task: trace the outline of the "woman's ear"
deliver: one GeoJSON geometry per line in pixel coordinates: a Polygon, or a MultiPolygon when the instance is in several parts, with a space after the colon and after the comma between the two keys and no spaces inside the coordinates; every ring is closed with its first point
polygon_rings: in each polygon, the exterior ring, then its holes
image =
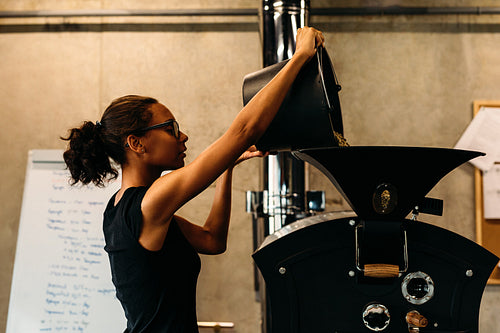
{"type": "Polygon", "coordinates": [[[142,146],[141,138],[136,136],[132,134],[129,134],[127,138],[127,144],[131,150],[137,153],[144,153],[145,151],[143,144],[142,146]]]}

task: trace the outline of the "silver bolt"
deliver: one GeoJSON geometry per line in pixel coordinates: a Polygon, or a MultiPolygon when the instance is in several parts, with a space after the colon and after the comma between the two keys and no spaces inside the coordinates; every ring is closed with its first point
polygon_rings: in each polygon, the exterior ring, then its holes
{"type": "Polygon", "coordinates": [[[286,272],[286,268],[284,267],[280,267],[279,269],[279,273],[282,275],[284,275],[286,272]]]}
{"type": "Polygon", "coordinates": [[[355,272],[352,270],[350,270],[348,274],[349,274],[350,277],[354,277],[355,276],[355,272]]]}
{"type": "Polygon", "coordinates": [[[473,271],[469,269],[469,270],[466,271],[466,276],[468,277],[472,277],[473,275],[473,271]]]}
{"type": "Polygon", "coordinates": [[[350,226],[355,226],[356,223],[355,220],[350,220],[349,222],[350,226]]]}
{"type": "Polygon", "coordinates": [[[436,328],[439,326],[437,322],[436,322],[432,325],[436,328]]]}

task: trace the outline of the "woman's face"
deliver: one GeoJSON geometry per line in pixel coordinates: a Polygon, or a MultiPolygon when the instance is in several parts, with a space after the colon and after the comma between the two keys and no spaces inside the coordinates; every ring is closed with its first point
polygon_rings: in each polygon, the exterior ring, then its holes
{"type": "MultiPolygon", "coordinates": [[[[144,136],[145,155],[147,163],[155,167],[159,167],[163,170],[172,170],[180,168],[184,166],[184,159],[186,156],[185,152],[187,149],[185,144],[188,139],[187,135],[180,131],[177,139],[174,134],[173,124],[165,126],[147,131],[144,136]]],[[[166,122],[170,120],[175,120],[173,114],[163,105],[159,103],[151,105],[152,118],[148,127],[166,122]]]]}

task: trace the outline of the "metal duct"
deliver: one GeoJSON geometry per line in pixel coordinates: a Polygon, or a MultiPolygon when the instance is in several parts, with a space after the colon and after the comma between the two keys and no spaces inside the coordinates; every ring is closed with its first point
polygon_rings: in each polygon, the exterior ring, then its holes
{"type": "MultiPolygon", "coordinates": [[[[287,152],[281,152],[264,159],[264,211],[266,218],[267,234],[271,234],[285,225],[294,221],[299,217],[304,217],[305,203],[304,163],[294,158],[287,152]]],[[[263,0],[262,17],[263,63],[265,67],[290,58],[293,54],[295,49],[295,37],[298,29],[308,24],[309,14],[309,0],[263,0]]]]}
{"type": "Polygon", "coordinates": [[[311,11],[311,15],[336,16],[370,16],[393,15],[489,15],[500,14],[500,7],[418,7],[396,6],[386,6],[384,7],[341,7],[319,8],[311,11]]]}
{"type": "Polygon", "coordinates": [[[164,10],[158,9],[152,10],[140,9],[142,10],[124,9],[93,9],[85,10],[50,10],[16,11],[0,11],[0,18],[21,18],[44,17],[108,17],[153,16],[253,16],[258,14],[258,10],[250,8],[244,9],[168,9],[164,10]]]}
{"type": "MultiPolygon", "coordinates": [[[[37,10],[15,11],[0,11],[0,18],[21,18],[44,17],[111,17],[144,16],[253,16],[258,14],[259,10],[251,8],[216,8],[214,9],[167,9],[163,10],[159,9],[152,10],[114,9],[76,10],[37,10]]],[[[377,7],[334,7],[312,8],[309,15],[317,16],[357,16],[402,15],[496,15],[500,14],[500,7],[484,7],[480,6],[472,7],[418,7],[396,6],[381,6],[377,7]]],[[[276,6],[272,8],[286,7],[290,8],[290,4],[295,3],[301,3],[302,1],[297,0],[295,1],[263,1],[276,6]]],[[[309,8],[308,4],[303,8],[309,8]]],[[[303,16],[307,18],[307,13],[303,16]]]]}
{"type": "MultiPolygon", "coordinates": [[[[304,162],[293,157],[290,152],[280,152],[265,158],[263,164],[263,176],[264,190],[258,198],[250,198],[247,202],[253,203],[255,207],[247,207],[247,210],[254,213],[253,223],[254,227],[254,245],[256,249],[267,235],[271,234],[284,226],[305,216],[305,181],[304,162]]],[[[263,67],[291,58],[295,50],[296,43],[295,38],[298,29],[308,24],[310,0],[263,0],[261,18],[261,32],[263,48],[263,67]]],[[[262,314],[262,333],[270,332],[270,310],[268,306],[268,301],[263,281],[256,272],[256,287],[257,297],[261,300],[262,314]]]]}

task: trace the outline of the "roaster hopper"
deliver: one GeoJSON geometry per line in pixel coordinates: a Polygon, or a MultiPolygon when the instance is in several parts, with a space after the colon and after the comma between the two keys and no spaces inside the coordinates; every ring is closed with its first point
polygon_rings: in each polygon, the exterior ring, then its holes
{"type": "Polygon", "coordinates": [[[482,294],[488,278],[498,261],[497,257],[472,241],[450,231],[414,219],[418,212],[423,212],[440,215],[442,211],[442,200],[426,199],[425,195],[448,173],[466,161],[484,154],[477,152],[452,149],[411,147],[374,147],[342,147],[307,149],[293,152],[295,156],[314,165],[326,175],[351,205],[353,212],[335,212],[306,218],[288,225],[269,236],[253,256],[265,280],[269,297],[272,333],[311,333],[416,332],[453,333],[478,332],[478,316],[482,294]],[[413,211],[413,219],[406,218],[413,211]]]}

